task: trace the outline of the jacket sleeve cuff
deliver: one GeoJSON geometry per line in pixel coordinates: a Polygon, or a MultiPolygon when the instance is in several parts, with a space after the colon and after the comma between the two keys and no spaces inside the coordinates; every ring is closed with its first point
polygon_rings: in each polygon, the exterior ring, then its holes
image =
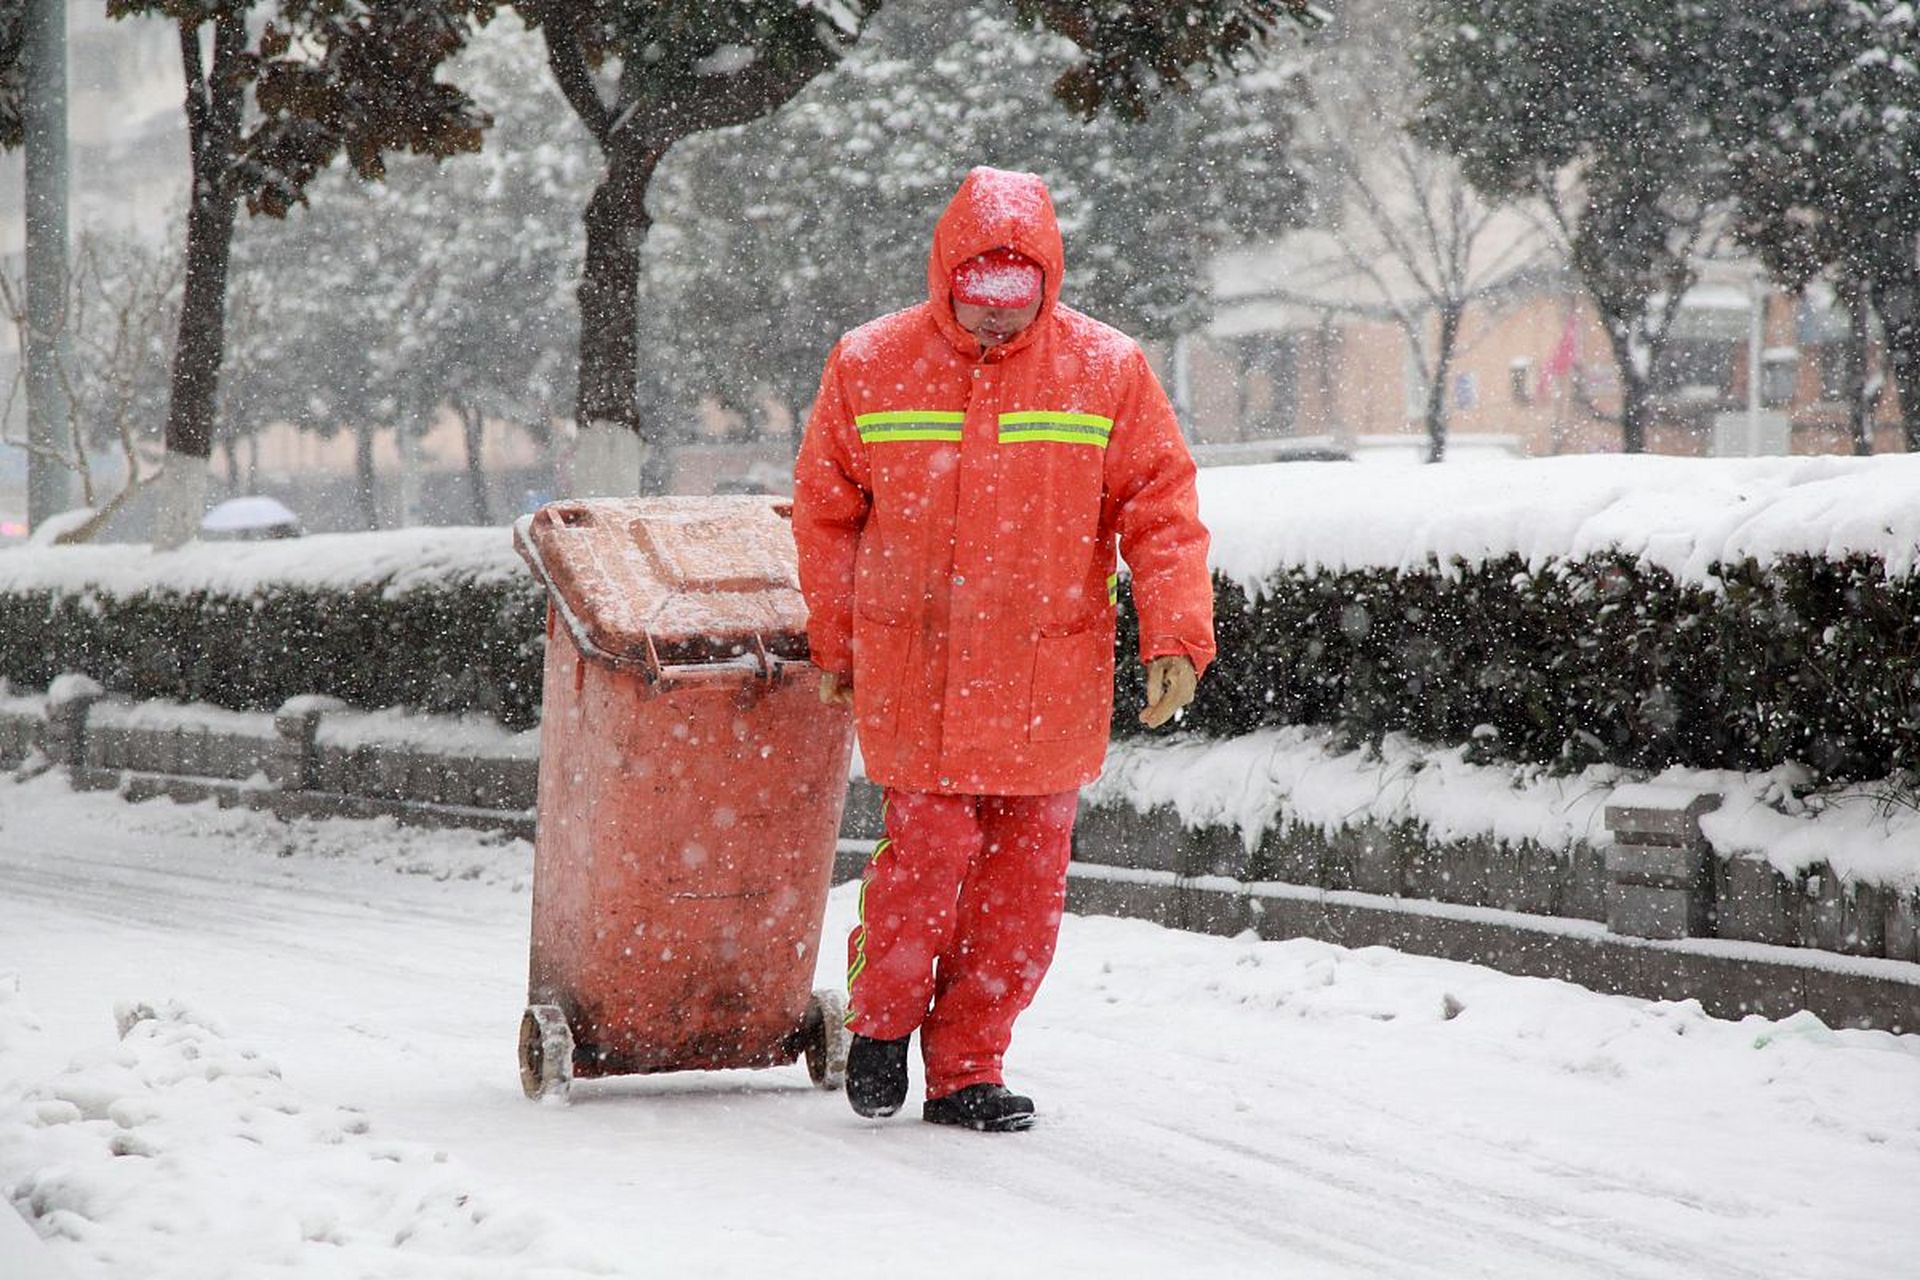
{"type": "Polygon", "coordinates": [[[1211,645],[1198,645],[1173,637],[1143,637],[1140,646],[1140,654],[1143,665],[1149,664],[1157,657],[1183,656],[1191,660],[1197,675],[1203,674],[1215,655],[1215,648],[1211,645]]]}
{"type": "Polygon", "coordinates": [[[824,672],[835,675],[846,681],[851,681],[853,669],[851,645],[847,639],[809,634],[809,659],[812,664],[824,672]]]}

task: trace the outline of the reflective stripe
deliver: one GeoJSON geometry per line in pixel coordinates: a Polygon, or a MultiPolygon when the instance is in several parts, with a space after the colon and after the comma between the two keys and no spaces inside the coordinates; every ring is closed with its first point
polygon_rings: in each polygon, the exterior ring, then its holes
{"type": "Polygon", "coordinates": [[[1072,412],[1044,411],[1021,411],[999,415],[999,422],[1003,425],[1020,425],[1044,423],[1096,428],[1103,433],[1110,432],[1114,420],[1100,415],[1072,412]]]}
{"type": "Polygon", "coordinates": [[[1115,573],[1109,575],[1106,581],[1107,597],[1107,603],[1111,606],[1117,606],[1119,574],[1115,573]]]}
{"type": "Polygon", "coordinates": [[[854,424],[863,443],[914,441],[961,441],[965,413],[956,411],[914,410],[899,410],[856,415],[854,424]]]}
{"type": "Polygon", "coordinates": [[[1004,444],[1048,441],[1061,443],[1090,445],[1100,448],[1106,447],[1113,425],[1111,418],[1086,413],[1046,411],[1022,411],[1000,415],[998,421],[998,441],[1004,444]]]}
{"type": "MultiPolygon", "coordinates": [[[[857,901],[856,916],[858,930],[854,944],[855,954],[847,975],[848,1001],[843,1023],[850,1026],[856,1015],[853,997],[854,983],[866,967],[865,943],[867,934],[865,903],[870,876],[863,875],[857,901]]],[[[883,836],[877,843],[869,862],[869,869],[891,845],[891,838],[883,836]]],[[[881,818],[884,825],[888,806],[887,798],[883,797],[881,818]]]]}

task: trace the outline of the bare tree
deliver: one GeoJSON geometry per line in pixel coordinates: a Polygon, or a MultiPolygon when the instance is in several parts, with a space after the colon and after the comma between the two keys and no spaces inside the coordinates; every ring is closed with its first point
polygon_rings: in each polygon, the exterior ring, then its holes
{"type": "MultiPolygon", "coordinates": [[[[158,427],[164,419],[170,346],[179,311],[183,271],[179,260],[138,245],[83,233],[72,257],[60,315],[61,348],[70,354],[55,366],[68,412],[58,447],[52,450],[23,438],[0,436],[0,443],[29,450],[74,474],[91,516],[56,539],[62,542],[90,541],[154,475],[146,457],[158,443],[158,427]],[[103,447],[118,450],[125,474],[110,496],[104,493],[105,480],[95,472],[94,453],[103,447]]],[[[23,338],[28,321],[24,291],[20,281],[0,274],[0,300],[8,321],[23,338]]],[[[24,371],[18,369],[6,390],[0,421],[6,421],[24,386],[24,371]]]]}
{"type": "Polygon", "coordinates": [[[1535,204],[1491,202],[1477,194],[1454,158],[1422,143],[1406,128],[1416,109],[1414,68],[1406,54],[1406,18],[1395,6],[1367,2],[1344,9],[1342,36],[1317,58],[1314,80],[1316,135],[1305,142],[1316,168],[1317,231],[1298,242],[1305,259],[1296,275],[1304,287],[1278,290],[1278,296],[1318,311],[1388,318],[1401,329],[1424,395],[1423,415],[1430,462],[1443,460],[1448,440],[1448,383],[1467,312],[1511,289],[1516,278],[1560,252],[1549,221],[1535,204]]]}

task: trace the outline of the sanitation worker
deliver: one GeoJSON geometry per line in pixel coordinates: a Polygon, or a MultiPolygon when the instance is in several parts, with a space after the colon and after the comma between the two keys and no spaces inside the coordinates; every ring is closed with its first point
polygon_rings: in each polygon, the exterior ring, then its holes
{"type": "Polygon", "coordinates": [[[1145,725],[1159,727],[1189,702],[1214,649],[1206,532],[1197,515],[1195,468],[1166,395],[1133,339],[1060,303],[1064,247],[1048,190],[1037,175],[974,168],[935,226],[925,301],[849,332],[831,350],[795,467],[794,529],[822,700],[852,703],[867,776],[884,788],[884,836],[863,876],[859,920],[849,939],[849,1102],[861,1116],[890,1116],[906,1102],[910,1036],[919,1031],[926,1083],[925,1121],[987,1131],[1023,1130],[1033,1124],[1034,1102],[1005,1088],[1001,1066],[1016,1017],[1029,1005],[1051,961],[1061,918],[1077,794],[1103,767],[1114,695],[1116,544],[1130,569],[1146,673],[1145,725]]]}

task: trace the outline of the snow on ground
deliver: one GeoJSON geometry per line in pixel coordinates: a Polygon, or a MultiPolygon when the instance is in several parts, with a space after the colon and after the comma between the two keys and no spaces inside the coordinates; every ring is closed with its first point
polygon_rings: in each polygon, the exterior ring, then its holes
{"type": "MultiPolygon", "coordinates": [[[[525,990],[530,849],[497,836],[399,829],[383,822],[278,822],[262,814],[74,793],[50,776],[0,787],[0,1185],[76,1277],[347,1277],[942,1276],[1841,1277],[1906,1274],[1920,1245],[1920,1038],[1828,1030],[1812,1018],[1715,1022],[1689,1004],[1652,1004],[1380,950],[1183,935],[1139,922],[1069,917],[1056,970],[1022,1027],[1009,1066],[1044,1111],[1031,1134],[990,1136],[859,1119],[795,1068],[585,1082],[569,1107],[530,1104],[519,1092],[513,1042],[525,990]]],[[[843,936],[854,906],[845,886],[828,901],[828,938],[843,936]]],[[[829,943],[818,981],[838,982],[837,947],[829,943]]]]}

